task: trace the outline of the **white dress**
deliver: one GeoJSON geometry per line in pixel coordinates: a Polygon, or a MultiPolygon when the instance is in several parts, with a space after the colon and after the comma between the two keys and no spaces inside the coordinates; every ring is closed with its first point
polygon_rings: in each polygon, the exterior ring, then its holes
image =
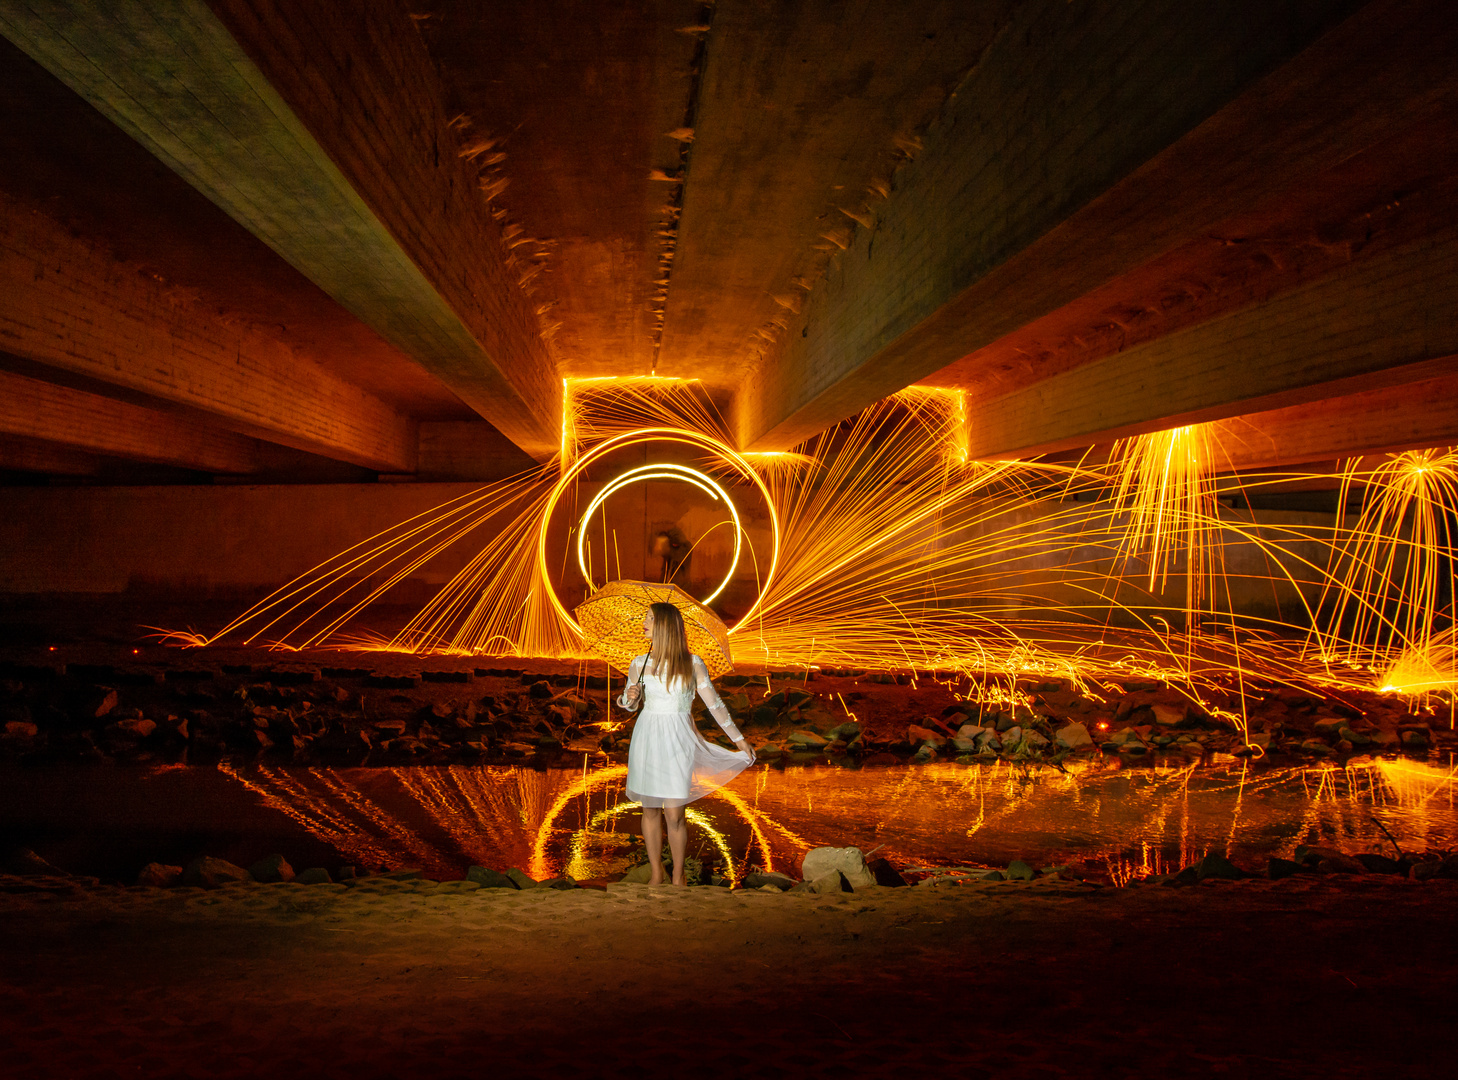
{"type": "MultiPolygon", "coordinates": [[[[647,807],[683,806],[725,785],[754,761],[752,753],[727,750],[705,740],[695,726],[690,711],[695,691],[728,737],[735,742],[742,737],[715,690],[704,662],[696,655],[692,656],[695,685],[674,684],[671,688],[652,671],[644,672],[646,655],[639,655],[631,662],[627,687],[642,681],[641,710],[629,744],[627,796],[647,807]]],[[[626,686],[618,704],[628,709],[626,686]]]]}

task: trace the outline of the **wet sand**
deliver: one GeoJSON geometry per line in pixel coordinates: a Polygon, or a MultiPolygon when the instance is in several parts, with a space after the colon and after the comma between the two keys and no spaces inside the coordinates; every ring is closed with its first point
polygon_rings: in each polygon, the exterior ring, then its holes
{"type": "MultiPolygon", "coordinates": [[[[74,886],[0,894],[0,1072],[9,1077],[139,1077],[768,1076],[1452,1076],[1458,882],[1306,875],[1292,879],[1114,890],[1061,880],[872,890],[834,896],[616,885],[600,890],[506,892],[381,882],[365,885],[243,885],[211,891],[74,886]]],[[[0,889],[38,888],[45,882],[8,878],[0,889]]]]}

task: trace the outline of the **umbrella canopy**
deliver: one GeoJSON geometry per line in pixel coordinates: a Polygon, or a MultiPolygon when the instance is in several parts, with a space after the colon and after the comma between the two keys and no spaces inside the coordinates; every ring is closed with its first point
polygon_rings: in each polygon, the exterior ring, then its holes
{"type": "Polygon", "coordinates": [[[683,615],[689,650],[700,657],[713,678],[732,671],[733,667],[727,629],[718,616],[675,585],[620,579],[605,585],[575,609],[574,614],[582,629],[587,646],[625,674],[634,657],[649,650],[641,624],[651,604],[661,602],[672,603],[683,615]]]}

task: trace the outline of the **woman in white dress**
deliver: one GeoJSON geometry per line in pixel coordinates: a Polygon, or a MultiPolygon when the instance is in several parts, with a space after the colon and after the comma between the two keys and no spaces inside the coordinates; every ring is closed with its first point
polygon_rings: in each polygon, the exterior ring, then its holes
{"type": "Polygon", "coordinates": [[[630,739],[627,784],[627,796],[642,803],[642,830],[651,867],[650,885],[663,883],[662,849],[665,819],[673,866],[673,885],[684,886],[687,833],[684,806],[728,783],[755,760],[753,753],[715,691],[704,661],[689,652],[681,612],[670,603],[653,603],[644,621],[645,636],[651,640],[650,653],[637,656],[630,665],[628,682],[618,704],[631,711],[643,706],[630,739]],[[690,709],[696,691],[727,736],[740,748],[735,753],[704,740],[693,723],[690,709]]]}

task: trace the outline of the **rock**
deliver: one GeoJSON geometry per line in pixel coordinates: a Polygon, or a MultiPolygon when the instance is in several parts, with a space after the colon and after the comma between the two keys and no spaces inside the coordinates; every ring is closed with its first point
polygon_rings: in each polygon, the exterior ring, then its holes
{"type": "Polygon", "coordinates": [[[1165,727],[1179,727],[1188,721],[1188,705],[1172,705],[1155,703],[1150,707],[1156,724],[1165,727]]]}
{"type": "Polygon", "coordinates": [[[507,875],[493,869],[476,866],[471,866],[468,871],[466,880],[474,882],[485,888],[501,888],[514,890],[518,888],[516,882],[507,875]]]}
{"type": "Polygon", "coordinates": [[[93,717],[99,719],[106,716],[115,709],[118,703],[118,695],[116,689],[100,688],[102,692],[101,696],[94,708],[93,717]]]}
{"type": "Polygon", "coordinates": [[[1322,756],[1330,755],[1334,752],[1332,748],[1320,739],[1312,738],[1303,741],[1300,745],[1300,749],[1304,752],[1322,756]]]}
{"type": "Polygon", "coordinates": [[[4,725],[4,733],[5,737],[18,740],[27,740],[35,738],[38,733],[38,726],[33,722],[21,720],[9,720],[4,725]]]}
{"type": "Polygon", "coordinates": [[[1348,727],[1342,727],[1338,733],[1341,738],[1353,746],[1366,746],[1371,744],[1373,740],[1370,736],[1364,733],[1356,731],[1348,727]]]}
{"type": "Polygon", "coordinates": [[[174,866],[153,862],[148,864],[139,872],[136,884],[141,887],[168,888],[181,884],[183,873],[183,867],[174,866]]]}
{"type": "Polygon", "coordinates": [[[1008,880],[1032,881],[1036,876],[1036,872],[1032,866],[1021,860],[1016,860],[1009,864],[1005,873],[1008,880]]]}
{"type": "Polygon", "coordinates": [[[1353,856],[1370,873],[1399,874],[1403,873],[1403,866],[1398,861],[1376,853],[1360,853],[1353,856]]]}
{"type": "Polygon", "coordinates": [[[577,889],[578,887],[576,880],[566,874],[558,877],[547,879],[538,884],[538,888],[545,888],[564,891],[577,889]]]}
{"type": "Polygon", "coordinates": [[[939,747],[946,741],[945,737],[933,730],[919,725],[912,724],[907,727],[907,741],[913,744],[923,744],[931,741],[935,746],[939,747]]]}
{"type": "Polygon", "coordinates": [[[1268,861],[1268,877],[1272,880],[1280,880],[1291,876],[1299,872],[1302,868],[1300,864],[1294,861],[1272,856],[1268,861]]]}
{"type": "Polygon", "coordinates": [[[1349,722],[1343,717],[1321,717],[1316,719],[1313,725],[1313,730],[1317,735],[1328,738],[1336,736],[1349,722]]]}
{"type": "Polygon", "coordinates": [[[1057,745],[1065,749],[1076,750],[1086,746],[1091,746],[1093,741],[1087,727],[1081,723],[1071,723],[1055,731],[1054,739],[1057,745]]]}
{"type": "Polygon", "coordinates": [[[976,738],[964,738],[960,734],[951,738],[951,744],[956,751],[961,754],[970,754],[975,753],[980,746],[976,738]]]}
{"type": "Polygon", "coordinates": [[[929,741],[922,744],[913,755],[911,759],[911,764],[927,764],[937,759],[937,747],[929,741]]]}
{"type": "Polygon", "coordinates": [[[274,854],[265,857],[252,864],[247,870],[255,881],[266,883],[295,880],[295,871],[282,855],[274,854]]]}
{"type": "Polygon", "coordinates": [[[848,743],[859,737],[862,733],[862,728],[858,721],[850,720],[839,725],[826,733],[827,737],[833,739],[838,738],[844,740],[848,743]]]}
{"type": "Polygon", "coordinates": [[[1197,884],[1200,880],[1197,867],[1191,866],[1184,868],[1177,873],[1167,878],[1162,884],[1171,887],[1182,887],[1197,884]]]}
{"type": "Polygon", "coordinates": [[[797,746],[802,746],[819,749],[829,745],[829,740],[814,732],[802,730],[791,731],[788,737],[788,742],[797,746]]]}
{"type": "Polygon", "coordinates": [[[1238,880],[1248,876],[1231,863],[1225,855],[1217,853],[1209,853],[1196,864],[1195,868],[1198,880],[1203,881],[1209,879],[1238,880]]]}
{"type": "Polygon", "coordinates": [[[1338,850],[1317,846],[1302,846],[1297,847],[1295,853],[1296,861],[1304,865],[1326,873],[1349,873],[1362,874],[1367,872],[1366,867],[1358,860],[1338,850]]]}
{"type": "Polygon", "coordinates": [[[1444,859],[1432,858],[1416,862],[1410,867],[1409,876],[1414,881],[1426,881],[1438,877],[1443,865],[1444,859]]]}
{"type": "Polygon", "coordinates": [[[795,881],[787,875],[771,871],[757,871],[746,874],[742,882],[742,887],[746,889],[759,889],[767,886],[775,888],[781,891],[786,891],[795,885],[795,881]]]}
{"type": "Polygon", "coordinates": [[[1022,748],[1026,750],[1041,750],[1050,745],[1049,740],[1037,731],[1029,729],[1024,732],[1022,740],[1022,748]]]}
{"type": "Polygon", "coordinates": [[[537,888],[539,883],[517,868],[512,868],[505,871],[506,876],[515,884],[517,888],[523,890],[537,888]]]}
{"type": "Polygon", "coordinates": [[[1404,748],[1422,748],[1428,746],[1429,738],[1426,732],[1414,729],[1410,729],[1401,732],[1401,743],[1404,748]]]}
{"type": "Polygon", "coordinates": [[[778,722],[779,716],[778,710],[771,706],[761,704],[753,709],[749,714],[749,726],[762,727],[774,726],[778,722]]]}
{"type": "Polygon", "coordinates": [[[551,685],[548,681],[543,679],[533,682],[530,687],[528,693],[531,698],[542,700],[550,698],[552,694],[551,685]]]}
{"type": "Polygon", "coordinates": [[[1014,726],[1001,733],[1000,738],[1003,749],[1010,752],[1014,750],[1023,742],[1024,732],[1022,726],[1014,726]]]}
{"type": "Polygon", "coordinates": [[[208,888],[215,888],[231,883],[253,881],[247,870],[221,859],[204,856],[195,860],[184,868],[181,881],[184,885],[208,888]]]}
{"type": "Polygon", "coordinates": [[[1458,855],[1448,855],[1442,859],[1436,876],[1445,879],[1458,879],[1458,855]]]}
{"type": "Polygon", "coordinates": [[[297,874],[293,879],[295,883],[306,885],[323,884],[329,884],[333,882],[331,876],[325,868],[316,867],[307,869],[297,874]]]}
{"type": "Polygon", "coordinates": [[[819,847],[808,852],[801,863],[801,877],[807,881],[814,881],[833,872],[839,872],[844,876],[850,889],[868,887],[877,883],[874,875],[867,866],[861,849],[857,847],[819,847]]]}
{"type": "Polygon", "coordinates": [[[961,725],[956,732],[956,737],[967,739],[976,739],[980,737],[985,733],[994,731],[994,729],[977,724],[967,723],[961,725]]]}
{"type": "Polygon", "coordinates": [[[109,726],[108,731],[119,735],[143,739],[149,736],[155,731],[157,726],[155,722],[144,718],[138,719],[122,719],[109,726]]]}
{"type": "Polygon", "coordinates": [[[642,863],[629,869],[620,880],[622,883],[637,884],[648,884],[651,874],[651,867],[646,863],[642,863]]]}
{"type": "Polygon", "coordinates": [[[885,887],[903,887],[909,884],[906,880],[888,859],[881,857],[873,860],[867,864],[867,868],[872,874],[877,885],[885,887]]]}
{"type": "Polygon", "coordinates": [[[808,891],[818,895],[835,895],[855,891],[844,874],[838,871],[833,871],[812,880],[808,880],[808,891]]]}

